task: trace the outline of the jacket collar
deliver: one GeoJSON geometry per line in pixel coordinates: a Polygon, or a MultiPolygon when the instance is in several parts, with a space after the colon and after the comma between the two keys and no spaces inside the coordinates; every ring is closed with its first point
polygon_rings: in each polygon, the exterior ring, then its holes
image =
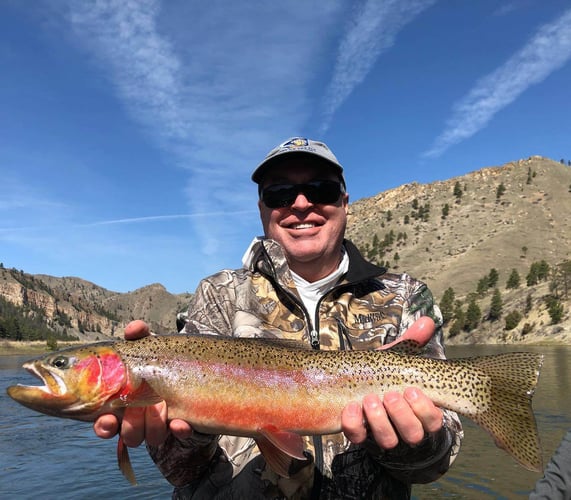
{"type": "MultiPolygon", "coordinates": [[[[273,276],[277,279],[284,276],[285,271],[290,278],[289,269],[281,245],[274,240],[258,238],[249,249],[250,255],[248,259],[244,261],[244,266],[252,271],[260,270],[265,273],[273,276]]],[[[345,249],[349,257],[349,268],[344,280],[351,283],[374,278],[386,273],[386,268],[378,266],[366,260],[353,243],[346,238],[343,242],[345,249]]]]}

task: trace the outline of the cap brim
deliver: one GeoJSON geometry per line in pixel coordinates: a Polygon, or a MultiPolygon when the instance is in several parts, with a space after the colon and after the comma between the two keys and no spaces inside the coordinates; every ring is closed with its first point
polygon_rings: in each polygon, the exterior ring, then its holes
{"type": "Polygon", "coordinates": [[[278,153],[259,164],[252,174],[251,178],[255,183],[260,184],[269,169],[273,168],[286,160],[289,155],[303,156],[310,159],[315,162],[329,167],[337,173],[343,181],[343,169],[340,165],[321,155],[306,151],[299,151],[291,150],[278,153]]]}

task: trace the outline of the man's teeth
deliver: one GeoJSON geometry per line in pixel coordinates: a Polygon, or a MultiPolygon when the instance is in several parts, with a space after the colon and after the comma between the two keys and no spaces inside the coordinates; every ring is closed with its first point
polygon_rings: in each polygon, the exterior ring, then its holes
{"type": "Polygon", "coordinates": [[[315,224],[309,223],[303,223],[299,224],[296,224],[291,227],[294,229],[306,229],[315,227],[315,224]]]}

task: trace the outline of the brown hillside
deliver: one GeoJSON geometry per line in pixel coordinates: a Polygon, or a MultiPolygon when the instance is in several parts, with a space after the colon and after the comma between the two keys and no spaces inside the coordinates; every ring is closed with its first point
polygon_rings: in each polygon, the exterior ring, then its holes
{"type": "Polygon", "coordinates": [[[494,267],[500,274],[499,284],[504,284],[513,267],[523,276],[527,274],[532,263],[544,259],[550,264],[556,264],[571,258],[571,168],[543,157],[535,156],[528,159],[511,162],[501,167],[490,167],[445,181],[424,185],[414,183],[405,185],[353,203],[350,209],[348,236],[361,248],[371,245],[375,234],[382,240],[389,231],[407,234],[406,242],[396,242],[384,256],[392,269],[404,270],[410,274],[426,281],[438,299],[450,285],[460,296],[476,289],[474,285],[494,267]],[[420,206],[430,204],[428,220],[424,222],[414,218],[413,200],[420,206]],[[459,204],[453,193],[457,181],[463,190],[459,204]],[[496,199],[497,188],[502,184],[506,187],[504,194],[496,199]],[[441,218],[445,204],[450,207],[447,218],[441,218]],[[406,224],[404,217],[408,215],[410,223],[406,224]],[[393,256],[398,252],[399,258],[397,262],[393,256]],[[389,210],[393,220],[388,220],[389,210]]]}

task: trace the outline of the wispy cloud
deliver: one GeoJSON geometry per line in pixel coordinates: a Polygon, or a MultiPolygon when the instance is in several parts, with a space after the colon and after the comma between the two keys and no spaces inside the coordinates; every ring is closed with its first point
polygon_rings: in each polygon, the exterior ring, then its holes
{"type": "Polygon", "coordinates": [[[206,218],[210,219],[218,217],[238,217],[248,215],[257,214],[258,210],[226,211],[221,210],[200,213],[174,214],[114,219],[82,223],[73,223],[63,224],[59,221],[52,226],[46,225],[42,225],[10,227],[0,227],[0,236],[4,233],[34,231],[50,229],[52,227],[56,227],[61,230],[67,230],[92,227],[132,224],[138,224],[188,219],[206,218]]]}
{"type": "Polygon", "coordinates": [[[367,0],[361,6],[356,8],[353,16],[349,21],[347,30],[340,44],[333,74],[324,99],[324,116],[321,128],[322,134],[328,129],[335,112],[351,93],[355,87],[363,81],[381,53],[389,49],[395,42],[397,34],[423,11],[434,4],[437,0],[388,0],[380,2],[376,0],[367,0]]]}
{"type": "MultiPolygon", "coordinates": [[[[238,212],[254,205],[249,174],[262,155],[274,144],[302,128],[312,109],[308,91],[315,74],[307,70],[307,62],[319,60],[327,39],[327,30],[340,7],[338,2],[329,2],[319,7],[320,23],[303,8],[271,2],[227,2],[222,9],[209,4],[203,8],[189,2],[178,2],[171,13],[170,3],[151,0],[128,2],[121,0],[101,0],[97,2],[69,0],[71,24],[77,37],[110,76],[126,109],[147,131],[152,140],[159,144],[175,163],[189,170],[187,189],[189,213],[209,213],[213,208],[238,212]]],[[[231,223],[212,224],[197,217],[193,223],[204,253],[222,252],[228,247],[219,243],[243,228],[231,223]]],[[[258,224],[257,218],[251,217],[252,223],[258,224]]]]}
{"type": "Polygon", "coordinates": [[[503,65],[479,81],[466,96],[453,106],[451,118],[447,122],[445,129],[436,139],[432,147],[422,155],[425,157],[437,157],[450,147],[470,137],[486,126],[496,113],[513,102],[526,90],[533,85],[540,83],[552,73],[566,64],[571,57],[571,8],[553,22],[543,25],[521,50],[516,53],[503,65]]]}

